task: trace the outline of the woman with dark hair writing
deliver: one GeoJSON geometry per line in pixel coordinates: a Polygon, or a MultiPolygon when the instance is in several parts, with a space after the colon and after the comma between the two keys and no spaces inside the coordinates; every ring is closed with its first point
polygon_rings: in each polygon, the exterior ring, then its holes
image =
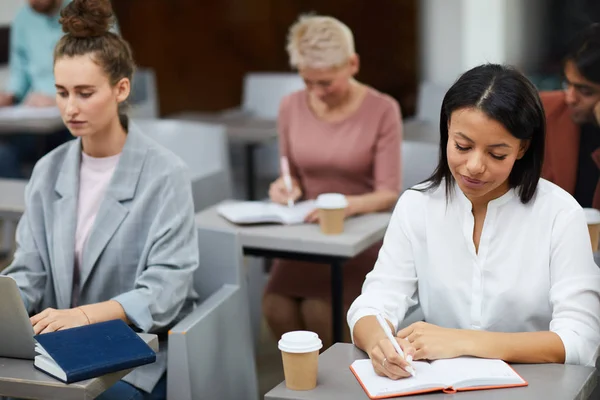
{"type": "Polygon", "coordinates": [[[377,373],[395,379],[408,376],[406,360],[397,354],[378,323],[375,315],[381,314],[394,330],[402,322],[409,307],[419,303],[427,321],[413,324],[397,332],[397,340],[407,356],[417,359],[438,359],[470,356],[524,363],[566,363],[594,366],[600,343],[600,270],[594,262],[583,210],[567,192],[540,177],[544,153],[545,117],[536,89],[523,75],[511,68],[498,65],[483,65],[466,72],[450,89],[443,100],[440,127],[441,136],[439,165],[430,179],[403,194],[394,211],[374,270],[367,275],[362,291],[349,310],[348,320],[355,344],[368,353],[377,373]]]}

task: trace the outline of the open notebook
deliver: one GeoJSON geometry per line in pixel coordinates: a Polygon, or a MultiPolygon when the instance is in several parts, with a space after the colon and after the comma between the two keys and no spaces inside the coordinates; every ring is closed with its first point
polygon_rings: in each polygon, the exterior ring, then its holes
{"type": "Polygon", "coordinates": [[[386,377],[378,376],[374,371],[371,360],[367,359],[354,361],[350,368],[367,394],[372,399],[378,399],[403,396],[436,391],[443,391],[447,393],[453,393],[457,391],[463,391],[528,386],[527,382],[522,378],[504,361],[466,357],[433,361],[429,363],[417,361],[413,362],[416,372],[416,376],[398,380],[392,380],[386,377]]]}
{"type": "Polygon", "coordinates": [[[273,223],[283,224],[287,225],[303,223],[306,216],[316,208],[315,201],[310,200],[297,203],[291,207],[269,202],[251,201],[222,204],[217,207],[217,212],[222,216],[231,222],[238,224],[273,223]]]}

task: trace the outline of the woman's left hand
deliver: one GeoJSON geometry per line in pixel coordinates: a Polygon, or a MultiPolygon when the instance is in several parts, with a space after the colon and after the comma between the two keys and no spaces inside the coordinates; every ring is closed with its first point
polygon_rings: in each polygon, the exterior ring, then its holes
{"type": "Polygon", "coordinates": [[[77,327],[89,324],[89,320],[82,310],[78,308],[59,310],[51,308],[47,308],[42,312],[31,317],[30,320],[36,335],[77,327]]]}
{"type": "MultiPolygon", "coordinates": [[[[348,204],[345,210],[345,219],[356,214],[356,200],[349,196],[345,196],[348,204]]],[[[315,209],[309,213],[305,218],[306,223],[319,223],[319,209],[315,209]]]]}
{"type": "Polygon", "coordinates": [[[406,339],[415,349],[414,360],[426,359],[429,360],[454,358],[465,355],[465,349],[468,344],[468,331],[459,329],[443,328],[435,325],[420,321],[412,324],[397,333],[397,337],[406,339]]]}

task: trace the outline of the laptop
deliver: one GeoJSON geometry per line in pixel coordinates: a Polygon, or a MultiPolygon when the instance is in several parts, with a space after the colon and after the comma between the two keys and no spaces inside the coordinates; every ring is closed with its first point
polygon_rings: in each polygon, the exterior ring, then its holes
{"type": "Polygon", "coordinates": [[[0,322],[0,339],[0,357],[28,359],[33,360],[35,355],[35,347],[34,334],[28,314],[15,281],[12,277],[4,276],[0,276],[0,322]]]}

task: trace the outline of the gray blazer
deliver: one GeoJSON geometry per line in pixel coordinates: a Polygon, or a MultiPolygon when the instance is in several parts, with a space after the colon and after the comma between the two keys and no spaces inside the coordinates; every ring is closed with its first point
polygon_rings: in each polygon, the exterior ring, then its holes
{"type": "MultiPolygon", "coordinates": [[[[114,299],[122,305],[129,320],[144,332],[164,332],[193,309],[197,296],[193,288],[193,274],[198,265],[197,234],[195,228],[191,184],[184,163],[176,156],[147,137],[133,125],[130,129],[120,159],[101,205],[84,249],[81,269],[79,303],[83,305],[114,299]]],[[[21,291],[25,305],[31,314],[49,307],[64,309],[71,307],[78,191],[81,150],[81,139],[76,139],[61,146],[44,157],[36,164],[25,194],[26,210],[17,227],[17,248],[13,263],[2,273],[15,279],[21,291]]],[[[166,347],[158,355],[156,363],[139,368],[124,379],[146,391],[150,392],[166,368],[166,347]]]]}

